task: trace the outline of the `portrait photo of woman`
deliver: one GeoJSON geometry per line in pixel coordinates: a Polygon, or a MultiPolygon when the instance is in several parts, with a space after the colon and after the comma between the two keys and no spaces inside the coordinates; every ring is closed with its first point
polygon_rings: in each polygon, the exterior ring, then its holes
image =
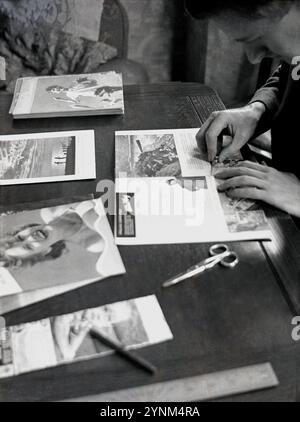
{"type": "Polygon", "coordinates": [[[1,223],[4,229],[0,237],[0,269],[8,271],[10,275],[20,287],[22,291],[33,290],[38,283],[40,287],[51,287],[78,281],[100,279],[112,271],[112,264],[116,256],[109,254],[109,258],[105,258],[107,250],[112,242],[109,225],[106,219],[101,200],[96,200],[39,209],[4,215],[0,216],[1,223]],[[42,281],[40,275],[42,270],[43,274],[42,281]]]}

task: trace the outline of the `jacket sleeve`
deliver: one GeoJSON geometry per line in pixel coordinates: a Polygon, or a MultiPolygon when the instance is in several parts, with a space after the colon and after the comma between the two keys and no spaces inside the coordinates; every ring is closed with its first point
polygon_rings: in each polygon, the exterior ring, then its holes
{"type": "Polygon", "coordinates": [[[250,104],[254,102],[262,102],[266,107],[269,113],[269,117],[273,117],[278,110],[282,100],[287,80],[289,70],[289,66],[283,64],[278,67],[274,73],[268,80],[265,85],[256,92],[250,102],[250,104]]]}

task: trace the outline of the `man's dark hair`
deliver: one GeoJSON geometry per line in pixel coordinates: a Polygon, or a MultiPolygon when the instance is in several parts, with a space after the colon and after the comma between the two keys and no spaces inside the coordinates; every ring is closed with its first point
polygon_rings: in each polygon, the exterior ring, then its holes
{"type": "Polygon", "coordinates": [[[189,14],[195,18],[206,18],[215,16],[227,11],[232,11],[238,13],[243,16],[254,17],[259,17],[261,9],[267,6],[271,6],[272,4],[276,4],[280,6],[280,2],[281,4],[286,7],[288,3],[292,4],[297,2],[299,0],[203,0],[185,0],[186,5],[186,9],[189,14]]]}

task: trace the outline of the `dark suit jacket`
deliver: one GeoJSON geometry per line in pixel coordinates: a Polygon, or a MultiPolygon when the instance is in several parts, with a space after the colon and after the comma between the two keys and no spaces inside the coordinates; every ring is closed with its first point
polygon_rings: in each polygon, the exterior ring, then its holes
{"type": "Polygon", "coordinates": [[[265,104],[268,110],[263,120],[262,125],[266,129],[271,127],[272,133],[272,141],[273,163],[274,167],[282,171],[290,172],[296,174],[300,179],[300,165],[299,161],[300,141],[300,80],[293,79],[292,73],[296,68],[283,63],[276,71],[263,87],[256,92],[251,102],[259,101],[265,104]]]}

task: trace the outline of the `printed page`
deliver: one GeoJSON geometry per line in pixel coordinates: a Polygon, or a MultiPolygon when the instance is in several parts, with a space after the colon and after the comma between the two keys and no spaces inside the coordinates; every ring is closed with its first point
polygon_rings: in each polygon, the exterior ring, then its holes
{"type": "MultiPolygon", "coordinates": [[[[207,154],[203,146],[200,150],[195,136],[200,129],[183,129],[181,130],[161,130],[116,132],[116,207],[115,230],[116,244],[123,245],[166,244],[220,242],[242,240],[270,239],[271,235],[266,217],[252,200],[233,201],[225,194],[219,194],[213,172],[220,168],[234,165],[242,159],[239,153],[222,164],[216,162],[213,167],[207,161],[207,154]]],[[[223,143],[231,142],[227,136],[223,143]]]]}
{"type": "Polygon", "coordinates": [[[265,214],[260,210],[244,210],[233,204],[228,209],[228,201],[220,201],[220,197],[217,191],[215,180],[212,176],[203,179],[187,178],[162,178],[118,179],[116,186],[116,208],[115,229],[116,245],[178,244],[185,243],[197,243],[224,242],[250,240],[266,240],[271,238],[271,234],[265,214]]]}
{"type": "Polygon", "coordinates": [[[94,131],[74,131],[72,132],[55,132],[4,136],[0,136],[0,185],[11,185],[24,184],[57,182],[79,180],[94,179],[96,175],[95,140],[94,131]]]}
{"type": "Polygon", "coordinates": [[[30,292],[41,289],[51,289],[55,288],[64,290],[65,287],[77,287],[115,275],[124,273],[125,269],[114,241],[101,199],[98,199],[53,207],[36,209],[29,211],[1,214],[0,219],[1,234],[0,239],[0,264],[1,272],[0,295],[0,309],[7,308],[16,304],[16,296],[20,296],[24,292],[30,292]]]}
{"type": "Polygon", "coordinates": [[[21,89],[22,83],[22,79],[18,79],[16,82],[14,90],[12,102],[9,110],[9,114],[13,114],[16,106],[19,95],[21,89]]]}
{"type": "Polygon", "coordinates": [[[183,130],[178,130],[174,132],[176,146],[178,153],[183,177],[198,177],[211,176],[211,172],[212,170],[211,165],[208,161],[208,158],[206,148],[202,145],[201,150],[197,143],[196,136],[199,130],[200,129],[187,129],[183,130]]]}
{"type": "MultiPolygon", "coordinates": [[[[27,114],[31,113],[34,99],[35,98],[37,86],[39,78],[27,77],[29,78],[24,78],[17,80],[12,105],[10,111],[11,114],[16,115],[20,114],[21,115],[27,114]]],[[[40,106],[41,107],[42,103],[40,106]]]]}
{"type": "Polygon", "coordinates": [[[5,378],[51,367],[102,357],[113,352],[92,335],[92,329],[94,328],[102,332],[105,336],[129,349],[136,349],[172,340],[173,336],[155,295],[146,297],[120,302],[78,312],[2,329],[0,333],[0,349],[2,358],[0,362],[0,378],[5,378]]]}
{"type": "Polygon", "coordinates": [[[86,114],[100,111],[107,114],[113,110],[119,111],[124,111],[123,83],[121,74],[113,71],[93,74],[50,76],[31,78],[23,78],[20,89],[17,83],[17,88],[20,94],[15,94],[16,103],[13,112],[14,117],[23,116],[32,117],[36,116],[47,115],[51,118],[51,115],[60,116],[82,112],[86,114]]]}
{"type": "Polygon", "coordinates": [[[229,198],[225,193],[219,193],[217,189],[217,183],[215,177],[209,177],[207,180],[208,186],[211,193],[214,208],[218,209],[219,217],[225,223],[226,229],[224,233],[218,233],[219,240],[217,241],[226,242],[260,240],[272,240],[272,235],[267,218],[263,210],[260,209],[259,205],[250,200],[237,200],[229,198]]]}
{"type": "Polygon", "coordinates": [[[210,242],[222,238],[227,231],[220,204],[217,208],[206,178],[158,178],[118,179],[116,183],[116,209],[115,228],[116,244],[121,245],[170,244],[210,242]]]}
{"type": "Polygon", "coordinates": [[[207,160],[207,153],[204,151],[200,152],[199,148],[197,147],[196,136],[198,129],[185,129],[183,130],[163,130],[116,132],[116,178],[147,177],[170,177],[174,176],[191,177],[202,177],[211,175],[211,165],[207,160]]]}

